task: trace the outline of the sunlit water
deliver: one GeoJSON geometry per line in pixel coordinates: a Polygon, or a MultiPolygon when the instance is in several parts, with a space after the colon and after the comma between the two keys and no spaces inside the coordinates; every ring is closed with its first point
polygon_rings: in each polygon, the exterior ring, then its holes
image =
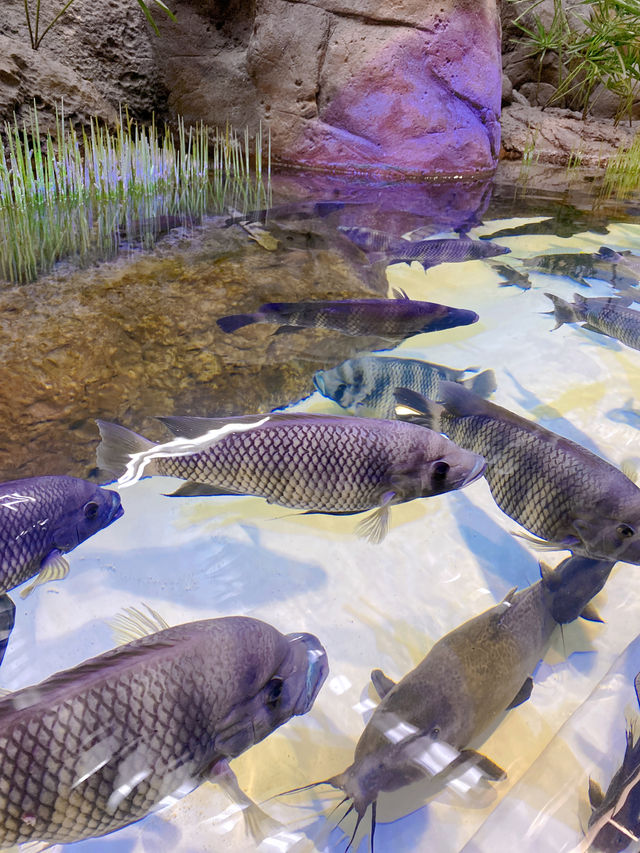
{"type": "MultiPolygon", "coordinates": [[[[484,479],[459,492],[393,507],[391,532],[379,546],[355,537],[357,517],[307,516],[249,497],[168,499],[179,482],[155,477],[121,489],[125,517],[69,554],[71,572],[64,581],[40,587],[24,601],[16,595],[16,624],[0,674],[0,685],[14,690],[114,646],[109,620],[125,607],[148,603],[171,624],[231,614],[246,614],[270,622],[283,632],[306,631],[316,634],[327,648],[331,672],[311,712],[296,718],[231,763],[244,791],[259,803],[282,791],[334,775],[351,764],[354,747],[376,700],[368,675],[378,666],[396,681],[418,663],[440,636],[499,601],[513,586],[525,587],[539,578],[538,554],[511,534],[518,526],[495,506],[484,479]]],[[[596,603],[606,624],[579,622],[557,629],[548,653],[536,671],[532,699],[508,713],[481,742],[473,744],[509,773],[506,781],[487,785],[467,802],[422,784],[379,798],[376,851],[491,851],[512,849],[569,851],[579,844],[589,815],[587,792],[589,774],[606,787],[624,752],[624,713],[637,714],[632,681],[640,666],[640,647],[634,642],[640,626],[640,568],[619,563],[596,603]]],[[[413,337],[393,352],[458,368],[494,368],[499,386],[492,400],[580,443],[618,465],[638,453],[640,418],[640,354],[616,341],[568,324],[554,332],[546,290],[568,299],[576,290],[595,297],[613,293],[606,283],[592,279],[589,291],[568,278],[531,273],[531,290],[500,286],[500,277],[484,260],[437,266],[425,273],[418,264],[388,267],[388,288],[402,287],[410,297],[476,310],[481,319],[475,325],[413,337]]],[[[217,786],[206,783],[179,802],[114,834],[64,848],[91,851],[204,851],[256,849],[239,813],[217,786]]],[[[344,851],[354,825],[352,815],[336,828],[341,811],[327,817],[341,797],[326,787],[265,802],[264,809],[283,827],[258,848],[265,851],[344,851]]],[[[312,370],[342,360],[358,350],[336,333],[299,333],[275,351],[269,339],[274,327],[252,327],[256,345],[246,351],[247,362],[259,365],[291,348],[307,373],[306,390],[290,410],[340,414],[341,408],[312,391],[312,370]]],[[[536,254],[628,248],[640,254],[640,226],[627,215],[624,222],[609,221],[607,235],[587,227],[569,238],[550,234],[496,238],[513,253],[500,259],[518,268],[521,260],[536,254]]],[[[192,415],[228,412],[219,390],[208,398],[199,384],[193,401],[177,398],[192,415]]],[[[525,222],[521,216],[498,217],[490,206],[470,233],[473,238],[525,222]]],[[[293,398],[275,378],[265,382],[264,403],[287,405],[293,398]]],[[[256,262],[255,281],[245,281],[247,310],[255,310],[265,292],[255,295],[262,271],[256,262]]],[[[368,817],[356,838],[355,849],[368,851],[368,817]]],[[[314,296],[312,281],[301,282],[299,298],[314,296]]],[[[144,416],[164,414],[154,397],[144,416]]],[[[359,224],[379,226],[366,208],[359,224]]],[[[85,415],[109,416],[102,397],[99,410],[85,415]]],[[[558,204],[552,199],[542,206],[553,216],[558,204]]],[[[407,214],[407,229],[425,221],[407,214]]],[[[242,309],[238,294],[228,312],[242,309]]],[[[37,460],[31,460],[30,475],[39,474],[37,460]]],[[[192,343],[193,356],[200,356],[201,343],[192,343]]],[[[441,225],[438,236],[456,236],[441,225]]],[[[565,553],[546,558],[555,566],[565,553]]],[[[176,369],[176,388],[185,381],[176,369]]],[[[144,408],[144,387],[136,411],[144,408]]],[[[224,370],[234,370],[227,355],[224,370]]]]}

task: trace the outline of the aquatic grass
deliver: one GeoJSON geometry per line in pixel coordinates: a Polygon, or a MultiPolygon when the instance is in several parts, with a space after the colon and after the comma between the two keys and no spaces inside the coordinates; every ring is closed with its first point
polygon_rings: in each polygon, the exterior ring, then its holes
{"type": "MultiPolygon", "coordinates": [[[[29,122],[19,128],[17,120],[5,123],[0,133],[0,275],[9,281],[23,282],[35,279],[40,272],[51,269],[58,260],[71,257],[80,265],[115,256],[122,246],[139,244],[150,248],[167,219],[186,225],[198,222],[208,212],[221,213],[229,206],[245,211],[270,205],[270,187],[263,182],[263,136],[261,127],[252,143],[247,130],[241,135],[230,127],[212,132],[202,123],[188,129],[180,117],[174,133],[166,128],[161,134],[153,121],[149,127],[138,126],[124,113],[114,131],[94,119],[78,133],[65,123],[63,107],[56,114],[55,130],[42,139],[35,107],[29,122]]],[[[270,156],[266,157],[266,172],[270,178],[270,156]]]]}
{"type": "Polygon", "coordinates": [[[608,161],[604,175],[601,194],[603,198],[608,198],[615,194],[621,197],[625,197],[640,188],[640,134],[637,134],[629,147],[621,148],[608,161]]]}

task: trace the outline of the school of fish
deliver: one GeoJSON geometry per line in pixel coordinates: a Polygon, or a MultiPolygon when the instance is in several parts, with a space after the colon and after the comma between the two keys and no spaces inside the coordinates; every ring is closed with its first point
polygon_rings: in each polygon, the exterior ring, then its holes
{"type": "MultiPolygon", "coordinates": [[[[526,702],[534,690],[535,671],[558,627],[578,620],[602,621],[592,599],[602,590],[618,562],[640,565],[640,490],[631,477],[586,448],[487,400],[497,387],[492,368],[454,368],[417,358],[363,353],[314,373],[313,385],[329,410],[322,414],[271,412],[223,417],[168,416],[158,418],[173,436],[156,443],[122,425],[98,419],[97,468],[128,486],[143,477],[170,476],[184,481],[172,496],[204,499],[245,494],[305,513],[368,514],[355,530],[376,545],[386,537],[394,505],[458,491],[485,477],[498,509],[528,532],[518,534],[538,549],[571,552],[554,570],[541,563],[540,579],[443,634],[414,669],[395,682],[377,668],[370,677],[380,700],[354,748],[354,760],[343,772],[284,794],[326,784],[342,791],[348,813],[357,814],[348,850],[369,808],[373,852],[378,796],[428,777],[445,785],[455,778],[504,780],[506,772],[474,747],[506,711],[526,702]]],[[[296,716],[308,714],[330,670],[324,640],[307,633],[286,633],[247,614],[210,618],[171,627],[154,611],[125,614],[126,643],[0,698],[0,848],[32,842],[63,844],[107,834],[142,818],[166,802],[207,780],[220,783],[249,815],[261,812],[236,784],[228,763],[296,716]]],[[[337,237],[352,243],[363,264],[419,263],[426,272],[438,264],[481,261],[507,284],[532,290],[531,273],[568,275],[586,287],[593,278],[609,284],[619,295],[589,298],[575,293],[572,304],[549,292],[557,327],[572,323],[640,350],[640,312],[632,309],[640,264],[635,256],[603,246],[597,253],[542,255],[521,259],[519,268],[492,259],[512,250],[486,239],[422,237],[427,228],[405,238],[360,225],[336,226],[337,237]]],[[[64,579],[70,569],[65,555],[123,517],[120,493],[74,477],[55,475],[0,483],[0,663],[15,623],[15,606],[7,592],[34,578],[21,595],[48,581],[64,579]]],[[[472,325],[480,319],[473,309],[411,299],[399,289],[391,297],[263,303],[257,310],[217,318],[224,335],[258,324],[276,325],[278,335],[313,329],[353,336],[372,336],[397,344],[413,336],[472,325]]],[[[629,725],[623,762],[604,793],[593,779],[589,786],[593,850],[622,851],[639,834],[640,748],[636,731],[629,725]]],[[[238,227],[268,252],[279,244],[269,230],[278,220],[335,220],[346,203],[327,199],[229,214],[223,227],[238,227]]],[[[542,232],[558,224],[497,230],[493,237],[542,232]]],[[[581,218],[573,211],[563,227],[572,234],[581,218]]],[[[180,224],[165,216],[156,229],[165,230],[180,224]]]]}

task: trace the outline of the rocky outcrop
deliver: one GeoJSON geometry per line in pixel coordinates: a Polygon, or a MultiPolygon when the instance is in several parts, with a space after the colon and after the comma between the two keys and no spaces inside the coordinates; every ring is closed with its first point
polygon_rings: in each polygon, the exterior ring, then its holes
{"type": "MultiPolygon", "coordinates": [[[[213,126],[234,125],[256,130],[260,122],[271,131],[273,159],[289,164],[324,169],[389,173],[394,175],[473,174],[492,171],[498,158],[501,87],[500,56],[500,24],[495,0],[275,0],[232,0],[216,3],[199,0],[174,0],[175,24],[159,11],[153,12],[163,36],[155,39],[134,1],[114,0],[96,4],[90,0],[77,0],[44,41],[37,58],[65,62],[114,107],[125,103],[135,117],[182,115],[189,121],[203,120],[213,126]]],[[[22,0],[6,0],[0,33],[28,43],[22,0]]],[[[48,21],[60,5],[55,0],[43,0],[42,18],[48,21]]],[[[42,98],[51,100],[42,79],[42,98]]]]}

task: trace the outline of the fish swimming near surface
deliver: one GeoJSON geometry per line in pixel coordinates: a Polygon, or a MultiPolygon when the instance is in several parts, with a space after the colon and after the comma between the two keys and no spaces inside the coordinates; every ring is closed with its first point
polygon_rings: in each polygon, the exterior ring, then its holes
{"type": "Polygon", "coordinates": [[[357,823],[350,844],[368,808],[372,807],[371,850],[375,828],[377,798],[381,792],[394,791],[428,776],[446,780],[456,768],[461,773],[464,766],[476,767],[475,782],[483,776],[495,781],[505,778],[505,772],[490,759],[470,748],[469,744],[482,736],[503,712],[526,701],[533,690],[532,673],[543,656],[557,623],[553,615],[554,600],[563,591],[565,615],[579,616],[589,595],[589,586],[592,580],[594,593],[600,590],[598,568],[585,568],[581,577],[565,563],[554,571],[544,569],[540,580],[520,591],[511,590],[502,602],[459,626],[438,641],[419,665],[396,683],[379,670],[371,672],[372,682],[381,700],[367,724],[356,746],[353,763],[344,771],[324,781],[285,793],[291,793],[324,784],[340,789],[357,816],[357,823]]]}
{"type": "Polygon", "coordinates": [[[304,301],[293,303],[268,303],[263,305],[254,313],[225,316],[217,320],[218,326],[227,334],[250,324],[267,323],[278,325],[277,334],[297,331],[303,328],[332,329],[348,335],[371,335],[393,340],[400,340],[419,334],[475,323],[479,318],[475,312],[430,302],[411,300],[402,292],[396,290],[397,299],[360,299],[304,301]]]}
{"type": "Polygon", "coordinates": [[[265,223],[269,220],[282,221],[324,218],[345,208],[345,202],[336,200],[325,200],[323,201],[305,201],[285,203],[261,209],[256,209],[243,213],[234,211],[225,221],[226,227],[243,221],[260,222],[265,223]]]}
{"type": "MultiPolygon", "coordinates": [[[[640,739],[637,722],[628,725],[626,733],[626,746],[622,764],[612,778],[606,791],[592,778],[589,782],[589,799],[592,810],[588,823],[589,829],[590,849],[611,853],[617,853],[626,849],[632,841],[637,842],[640,838],[640,739]]],[[[636,697],[640,705],[640,673],[635,680],[636,697]]]]}
{"type": "Polygon", "coordinates": [[[621,290],[628,290],[637,286],[640,280],[632,270],[623,268],[619,263],[614,262],[598,253],[566,253],[562,254],[545,254],[523,259],[522,263],[525,268],[531,271],[569,277],[584,286],[589,287],[588,278],[602,280],[621,290]]]}
{"type": "Polygon", "coordinates": [[[119,496],[116,492],[75,477],[53,475],[16,480],[0,483],[0,663],[3,658],[13,622],[14,604],[6,593],[27,580],[37,575],[35,582],[21,593],[23,598],[37,584],[64,577],[70,569],[64,555],[94,534],[124,515],[119,496]]]}
{"type": "Polygon", "coordinates": [[[515,286],[523,290],[527,290],[531,289],[531,281],[527,273],[516,269],[510,265],[491,260],[486,261],[491,267],[503,280],[499,285],[500,287],[515,286]]]}
{"type": "Polygon", "coordinates": [[[309,711],[328,672],[326,652],[316,636],[300,633],[284,635],[268,624],[249,617],[233,616],[188,623],[154,632],[0,699],[0,847],[40,840],[52,843],[67,843],[105,834],[142,818],[167,798],[185,793],[207,779],[214,782],[232,775],[227,762],[259,742],[292,717],[309,711]]]}
{"type": "Polygon", "coordinates": [[[159,419],[176,435],[192,440],[229,425],[243,426],[243,431],[232,431],[221,439],[196,448],[190,453],[172,456],[170,452],[158,459],[160,447],[124,427],[98,420],[102,440],[97,453],[99,467],[120,476],[134,453],[148,455],[149,464],[144,473],[178,477],[189,481],[174,494],[179,496],[247,494],[266,498],[268,502],[312,512],[350,514],[377,509],[359,525],[358,532],[377,543],[387,534],[391,506],[416,498],[435,495],[466,486],[482,475],[485,461],[477,454],[462,450],[443,435],[403,422],[340,416],[278,413],[227,418],[168,417],[159,419]]]}
{"type": "Polygon", "coordinates": [[[619,560],[640,565],[640,489],[620,470],[576,443],[552,432],[537,424],[483,399],[456,383],[441,381],[437,395],[438,403],[406,389],[397,389],[396,398],[402,408],[399,416],[443,432],[459,445],[482,455],[487,461],[485,476],[496,504],[505,513],[539,538],[523,537],[545,550],[568,550],[598,560],[619,560]]]}
{"type": "Polygon", "coordinates": [[[426,269],[442,263],[453,263],[492,257],[511,252],[509,248],[486,241],[479,241],[463,238],[452,238],[420,240],[414,241],[391,237],[383,232],[361,227],[345,227],[339,226],[339,230],[366,252],[376,252],[384,254],[389,264],[404,262],[409,264],[413,261],[417,261],[426,269]]]}
{"type": "Polygon", "coordinates": [[[437,393],[438,383],[442,378],[461,383],[482,396],[489,396],[496,388],[495,374],[491,369],[476,373],[472,377],[464,378],[471,369],[459,370],[417,359],[379,356],[358,356],[345,361],[331,369],[317,371],[313,378],[315,387],[324,396],[333,400],[342,407],[360,415],[365,413],[378,418],[395,418],[395,388],[399,386],[410,388],[429,398],[437,393]]]}
{"type": "Polygon", "coordinates": [[[555,309],[551,312],[557,321],[554,330],[566,323],[583,323],[582,328],[602,334],[618,340],[626,345],[635,349],[640,349],[640,312],[628,307],[628,302],[615,297],[593,298],[588,299],[576,293],[572,296],[574,301],[570,303],[553,294],[544,293],[553,303],[555,309]]]}

